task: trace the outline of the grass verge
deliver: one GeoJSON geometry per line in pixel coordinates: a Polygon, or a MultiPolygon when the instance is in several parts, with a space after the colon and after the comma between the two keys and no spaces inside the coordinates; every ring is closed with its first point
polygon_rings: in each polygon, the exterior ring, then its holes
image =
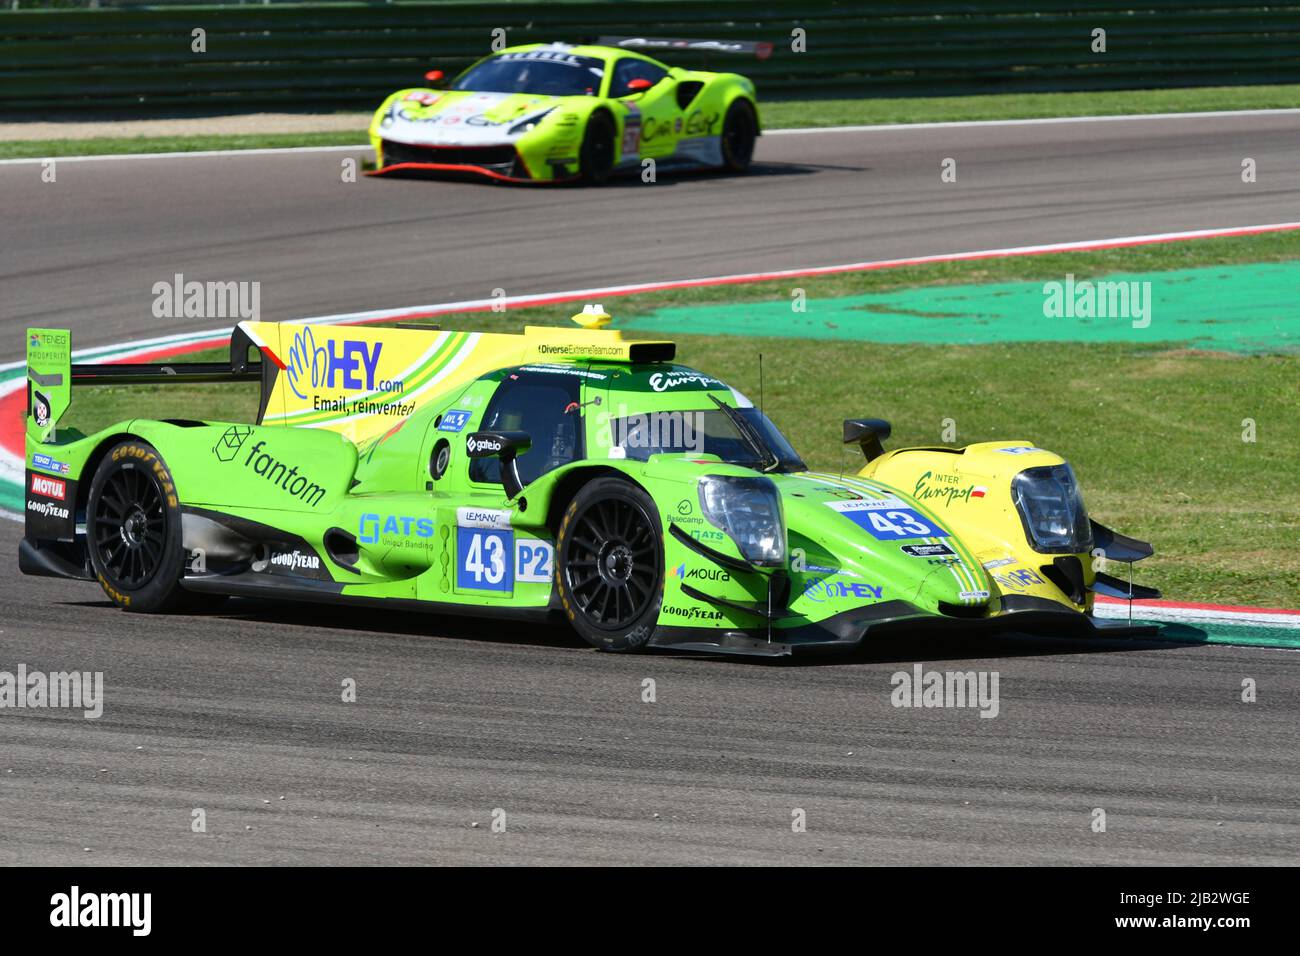
{"type": "MultiPolygon", "coordinates": [[[[1105,524],[1156,543],[1157,555],[1138,567],[1137,580],[1160,587],[1170,599],[1288,607],[1300,604],[1300,488],[1290,478],[1300,457],[1299,355],[1206,354],[1168,345],[1039,343],[962,346],[835,344],[801,339],[730,336],[678,336],[680,361],[721,376],[752,396],[758,395],[757,354],[763,353],[765,408],[815,469],[854,469],[856,460],[837,444],[839,423],[844,417],[882,416],[895,424],[891,446],[940,443],[945,418],[955,421],[959,444],[995,439],[1024,440],[1061,452],[1075,463],[1091,513],[1105,524]],[[1244,442],[1245,419],[1252,419],[1257,440],[1244,442]]],[[[1300,235],[1279,234],[1113,250],[921,266],[797,280],[813,297],[937,283],[1054,278],[1235,262],[1300,260],[1300,235]]],[[[153,391],[150,415],[250,421],[257,409],[255,388],[177,385],[153,391]]],[[[788,298],[791,282],[665,291],[605,303],[618,316],[630,316],[670,304],[788,298]]],[[[69,421],[89,430],[137,414],[143,397],[139,388],[79,389],[69,421]]],[[[446,328],[516,331],[524,324],[563,324],[571,308],[555,307],[442,316],[433,321],[446,328]]]]}
{"type": "MultiPolygon", "coordinates": [[[[836,126],[1111,115],[1292,108],[1300,107],[1300,84],[1153,90],[980,95],[955,97],[800,100],[760,101],[765,129],[836,126]]],[[[0,159],[158,152],[177,152],[306,146],[361,145],[367,142],[363,124],[354,131],[289,134],[139,137],[114,137],[0,142],[0,159]]]]}

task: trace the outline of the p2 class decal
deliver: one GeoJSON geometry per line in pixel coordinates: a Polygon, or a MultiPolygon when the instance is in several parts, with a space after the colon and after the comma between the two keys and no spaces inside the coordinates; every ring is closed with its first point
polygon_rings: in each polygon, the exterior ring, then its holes
{"type": "Polygon", "coordinates": [[[826,505],[861,527],[878,540],[895,541],[934,537],[948,537],[949,533],[936,523],[925,517],[896,498],[866,499],[854,501],[829,501],[826,505]]]}
{"type": "Polygon", "coordinates": [[[509,530],[496,530],[478,527],[457,527],[457,590],[491,591],[508,593],[513,591],[515,562],[514,534],[509,530]]]}
{"type": "Polygon", "coordinates": [[[25,484],[25,536],[30,539],[53,541],[71,541],[75,539],[76,531],[75,503],[77,499],[77,482],[71,479],[57,478],[27,469],[25,484]]]}
{"type": "Polygon", "coordinates": [[[535,583],[549,583],[553,580],[554,570],[554,546],[549,542],[538,539],[529,539],[519,538],[515,545],[515,579],[520,582],[535,583]]]}

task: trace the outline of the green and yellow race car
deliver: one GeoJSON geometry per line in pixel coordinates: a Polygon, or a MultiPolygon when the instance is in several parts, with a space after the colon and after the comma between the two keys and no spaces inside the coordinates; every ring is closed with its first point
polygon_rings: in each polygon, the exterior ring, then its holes
{"type": "Polygon", "coordinates": [[[1130,564],[1151,554],[1151,546],[1113,532],[1089,518],[1069,463],[1024,441],[884,451],[889,425],[873,418],[845,421],[842,440],[865,459],[857,475],[811,471],[774,423],[743,394],[711,374],[676,363],[673,342],[625,340],[597,307],[574,318],[583,329],[526,328],[523,335],[245,321],[234,331],[229,364],[72,365],[68,331],[28,330],[26,530],[18,560],[25,573],[97,581],[113,603],[129,611],[154,612],[217,603],[232,595],[537,620],[553,615],[601,650],[632,651],[654,647],[765,655],[855,647],[873,635],[940,625],[962,629],[1102,628],[1092,616],[1094,595],[1157,596],[1099,570],[1103,557],[1130,564]],[[186,381],[259,381],[260,416],[250,423],[135,418],[86,435],[61,423],[75,385],[186,381]]]}
{"type": "MultiPolygon", "coordinates": [[[[506,48],[476,62],[444,89],[432,87],[403,89],[386,98],[368,128],[379,174],[411,172],[479,176],[505,182],[602,182],[618,172],[644,169],[652,159],[657,169],[714,168],[742,172],[749,167],[760,126],[753,82],[739,74],[691,71],[666,65],[638,51],[645,48],[751,53],[761,58],[771,53],[770,43],[607,37],[593,45],[533,44],[506,48]]],[[[434,85],[444,78],[436,69],[425,76],[434,85]]]]}

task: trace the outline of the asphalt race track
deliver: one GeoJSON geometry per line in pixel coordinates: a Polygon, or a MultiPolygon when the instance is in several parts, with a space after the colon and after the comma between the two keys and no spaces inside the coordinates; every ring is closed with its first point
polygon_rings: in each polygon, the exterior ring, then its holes
{"type": "MultiPolygon", "coordinates": [[[[852,658],[791,665],[662,654],[631,657],[595,653],[564,629],[236,601],[214,616],[143,617],[113,610],[96,585],[22,577],[14,560],[0,577],[0,669],[104,671],[106,704],[99,720],[56,709],[0,712],[0,864],[173,863],[1048,863],[1159,864],[1294,863],[1300,839],[1296,797],[1300,672],[1295,651],[1049,638],[890,640],[852,658]],[[920,662],[927,669],[998,672],[1000,711],[894,708],[891,676],[920,662]],[[1243,679],[1257,682],[1258,702],[1241,702],[1243,679]],[[207,833],[191,832],[193,810],[205,810],[207,833]],[[1093,832],[1094,807],[1106,811],[1106,833],[1093,832]],[[791,832],[794,811],[806,812],[807,833],[791,832]],[[346,679],[357,682],[356,703],[340,700],[346,679]],[[644,679],[655,680],[656,703],[642,702],[644,679]],[[491,830],[496,808],[505,811],[505,833],[491,830]]],[[[38,165],[0,165],[1,359],[19,358],[26,325],[70,325],[81,347],[185,329],[151,317],[152,283],[172,277],[261,281],[263,317],[272,319],[528,292],[1284,220],[1300,207],[1295,115],[769,136],[760,143],[756,176],[691,176],[588,191],[339,179],[341,153],[59,163],[56,184],[41,184],[38,165]],[[939,162],[957,158],[958,183],[940,184],[939,162]],[[1258,161],[1259,182],[1240,183],[1241,159],[1258,161]]],[[[0,520],[0,554],[15,555],[22,525],[0,520]]]]}
{"type": "MultiPolygon", "coordinates": [[[[746,177],[663,175],[654,185],[631,180],[597,190],[386,180],[342,181],[340,153],[58,162],[55,183],[42,183],[40,164],[0,164],[0,303],[0,360],[21,357],[22,330],[31,325],[70,326],[80,347],[156,335],[160,324],[151,313],[153,284],[180,273],[193,280],[260,281],[262,318],[281,319],[488,297],[498,287],[510,295],[1090,239],[1280,222],[1300,211],[1300,114],[1285,114],[766,135],[758,144],[754,172],[746,177]],[[1242,158],[1256,159],[1258,182],[1241,183],[1242,158]],[[957,183],[940,182],[941,161],[957,160],[957,183]]],[[[214,327],[213,319],[170,321],[164,331],[214,327]]]]}
{"type": "MultiPolygon", "coordinates": [[[[419,615],[388,616],[236,602],[218,617],[132,617],[109,606],[96,586],[12,576],[2,579],[4,667],[104,670],[106,705],[97,721],[64,711],[6,711],[0,761],[0,863],[891,863],[1293,863],[1300,833],[1295,803],[1295,731],[1300,684],[1294,651],[1009,638],[994,642],[892,642],[851,660],[796,665],[666,655],[620,656],[589,650],[563,629],[537,630],[419,615]],[[921,661],[926,669],[998,671],[999,716],[982,719],[975,710],[893,708],[891,675],[921,661]],[[1240,703],[1242,678],[1257,680],[1259,702],[1240,703]],[[194,808],[206,810],[207,833],[189,830],[194,808]],[[807,811],[807,833],[791,832],[793,809],[807,811]],[[341,702],[343,679],[356,680],[357,703],[341,702]],[[1106,810],[1106,833],[1090,830],[1095,807],[1106,810]],[[643,679],[656,681],[656,703],[641,702],[643,679]],[[496,808],[505,810],[506,832],[490,831],[496,808]]],[[[19,526],[0,526],[0,547],[13,554],[19,526]]]]}

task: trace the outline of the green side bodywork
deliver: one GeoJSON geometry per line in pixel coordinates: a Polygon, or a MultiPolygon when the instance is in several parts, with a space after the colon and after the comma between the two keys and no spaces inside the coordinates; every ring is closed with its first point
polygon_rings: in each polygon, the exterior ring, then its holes
{"type": "MultiPolygon", "coordinates": [[[[869,630],[922,623],[968,627],[1014,619],[1021,624],[1088,619],[1057,606],[1012,607],[947,519],[905,491],[873,479],[795,471],[767,474],[778,491],[788,539],[783,563],[760,568],[746,560],[736,542],[703,514],[699,488],[703,475],[758,476],[760,472],[704,454],[652,454],[643,462],[619,453],[611,441],[611,417],[716,410],[715,399],[732,407],[750,407],[744,396],[707,374],[673,363],[565,359],[528,369],[577,383],[582,455],[541,475],[510,500],[498,481],[474,481],[464,438],[478,429],[496,389],[520,368],[498,369],[434,397],[384,435],[358,445],[332,430],[220,422],[129,420],[90,435],[56,426],[69,401],[70,364],[66,334],[44,367],[37,351],[29,354],[30,375],[59,377],[46,426],[27,425],[27,532],[20,561],[25,572],[93,580],[85,538],[85,511],[92,478],[108,451],[127,437],[148,442],[164,459],[184,511],[185,589],[250,596],[362,603],[511,617],[558,613],[555,548],[561,513],[581,487],[599,476],[620,475],[648,493],[657,506],[663,538],[664,570],[658,625],[650,645],[742,653],[785,654],[800,647],[855,647],[869,630]],[[880,540],[836,506],[892,499],[914,514],[913,535],[880,540]],[[941,544],[951,549],[940,561],[903,550],[941,544]],[[68,511],[64,519],[38,512],[51,506],[68,511]]],[[[551,437],[534,434],[531,454],[545,454],[551,437]]],[[[50,336],[59,330],[33,330],[30,336],[50,336]]]]}

